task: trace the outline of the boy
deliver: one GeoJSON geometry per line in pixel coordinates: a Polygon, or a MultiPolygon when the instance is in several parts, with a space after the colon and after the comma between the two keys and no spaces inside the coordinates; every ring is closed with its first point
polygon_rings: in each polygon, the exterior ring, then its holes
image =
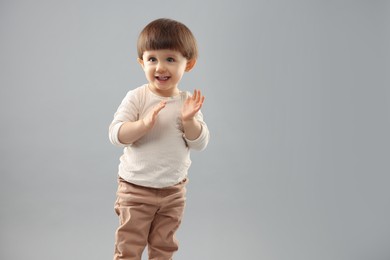
{"type": "Polygon", "coordinates": [[[139,35],[137,47],[138,51],[138,61],[144,71],[148,83],[133,90],[129,91],[119,107],[109,128],[109,138],[112,143],[124,147],[124,152],[120,159],[117,198],[115,205],[115,210],[119,217],[120,224],[116,232],[115,250],[114,259],[140,260],[144,249],[148,245],[149,259],[160,260],[169,260],[178,249],[178,244],[175,238],[175,233],[180,225],[185,205],[186,184],[188,183],[187,172],[191,164],[189,149],[202,150],[207,146],[209,138],[209,132],[200,110],[205,98],[199,90],[195,90],[192,96],[179,90],[178,85],[184,73],[189,71],[194,67],[197,57],[197,46],[195,38],[189,29],[182,23],[169,19],[158,19],[148,24],[139,35]]]}

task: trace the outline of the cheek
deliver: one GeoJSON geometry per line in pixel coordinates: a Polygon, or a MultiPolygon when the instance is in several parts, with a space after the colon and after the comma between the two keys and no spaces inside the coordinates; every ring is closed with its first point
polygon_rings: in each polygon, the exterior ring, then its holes
{"type": "Polygon", "coordinates": [[[179,66],[176,71],[178,73],[176,74],[182,76],[184,73],[186,68],[186,64],[179,66]]]}
{"type": "Polygon", "coordinates": [[[148,74],[149,75],[154,73],[154,70],[150,67],[145,67],[144,70],[145,74],[148,74]]]}

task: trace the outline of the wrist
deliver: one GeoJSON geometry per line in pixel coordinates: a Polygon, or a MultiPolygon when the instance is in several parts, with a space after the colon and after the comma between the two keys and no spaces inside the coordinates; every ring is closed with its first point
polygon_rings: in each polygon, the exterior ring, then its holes
{"type": "Polygon", "coordinates": [[[144,130],[145,131],[149,131],[147,130],[151,129],[151,124],[148,124],[145,119],[138,120],[140,121],[140,128],[144,130]]]}
{"type": "Polygon", "coordinates": [[[190,118],[185,118],[187,119],[182,118],[182,121],[183,125],[186,124],[192,124],[196,121],[194,117],[190,118]]]}

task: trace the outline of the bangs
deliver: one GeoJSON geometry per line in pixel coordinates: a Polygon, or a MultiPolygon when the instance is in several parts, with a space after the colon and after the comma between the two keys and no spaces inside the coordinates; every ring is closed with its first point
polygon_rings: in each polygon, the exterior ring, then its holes
{"type": "Polygon", "coordinates": [[[156,31],[155,29],[155,31],[149,34],[148,37],[142,37],[145,39],[140,39],[139,44],[139,45],[143,46],[144,51],[167,49],[175,50],[177,51],[182,49],[183,45],[178,36],[179,35],[166,31],[156,31]]]}

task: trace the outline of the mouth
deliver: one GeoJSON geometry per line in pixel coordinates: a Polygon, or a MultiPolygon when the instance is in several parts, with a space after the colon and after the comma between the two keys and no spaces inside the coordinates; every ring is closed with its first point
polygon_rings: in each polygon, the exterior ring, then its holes
{"type": "Polygon", "coordinates": [[[155,76],[156,79],[160,81],[166,81],[171,77],[167,76],[155,76]]]}

